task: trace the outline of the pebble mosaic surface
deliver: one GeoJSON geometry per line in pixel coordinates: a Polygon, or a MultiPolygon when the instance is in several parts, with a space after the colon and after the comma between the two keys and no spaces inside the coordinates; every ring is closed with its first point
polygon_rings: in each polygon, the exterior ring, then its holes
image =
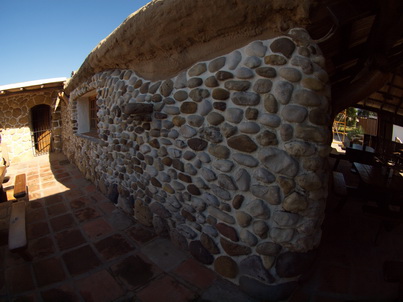
{"type": "Polygon", "coordinates": [[[51,123],[52,131],[51,143],[53,151],[60,152],[62,148],[61,135],[61,120],[60,107],[56,107],[56,102],[57,96],[60,89],[47,89],[43,91],[26,91],[16,94],[4,95],[0,97],[0,118],[1,122],[0,126],[2,139],[3,143],[7,144],[10,161],[15,163],[32,159],[34,155],[33,148],[33,135],[32,108],[39,105],[49,105],[50,109],[52,124],[51,123]]]}
{"type": "Polygon", "coordinates": [[[313,249],[319,244],[327,189],[327,157],[329,150],[329,92],[323,58],[318,48],[303,29],[293,29],[287,35],[264,41],[255,41],[224,56],[196,64],[174,78],[153,82],[140,78],[132,70],[111,70],[99,73],[73,91],[64,119],[68,127],[64,128],[64,152],[115,202],[142,223],[153,227],[161,235],[169,235],[172,241],[184,249],[188,249],[196,259],[238,284],[246,291],[271,291],[280,297],[295,286],[295,281],[310,263],[313,249]],[[90,140],[73,134],[78,128],[76,104],[80,97],[92,89],[97,91],[99,140],[90,140]]]}

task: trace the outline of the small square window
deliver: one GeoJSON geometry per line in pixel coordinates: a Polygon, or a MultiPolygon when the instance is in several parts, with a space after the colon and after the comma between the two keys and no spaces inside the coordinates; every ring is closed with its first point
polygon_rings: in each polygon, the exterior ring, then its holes
{"type": "Polygon", "coordinates": [[[81,97],[77,100],[77,121],[78,125],[77,129],[77,133],[93,137],[98,138],[98,124],[99,120],[97,115],[98,109],[97,102],[97,98],[95,92],[91,92],[81,97]]]}

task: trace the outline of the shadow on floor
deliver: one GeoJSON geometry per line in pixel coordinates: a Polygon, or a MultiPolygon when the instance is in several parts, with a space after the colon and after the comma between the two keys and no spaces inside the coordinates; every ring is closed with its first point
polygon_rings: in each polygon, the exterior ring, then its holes
{"type": "MultiPolygon", "coordinates": [[[[323,232],[321,244],[318,251],[318,258],[311,272],[301,282],[301,286],[289,301],[295,302],[304,301],[320,302],[353,301],[403,301],[399,298],[399,284],[385,281],[383,273],[383,265],[386,260],[403,260],[403,224],[395,224],[391,230],[380,229],[381,219],[363,213],[362,206],[368,201],[350,196],[343,208],[337,211],[340,200],[337,196],[330,194],[327,202],[326,215],[322,228],[323,232]],[[374,241],[379,230],[379,238],[374,241]]],[[[351,163],[341,160],[337,170],[344,174],[347,186],[357,187],[359,182],[358,176],[351,169],[351,163]]],[[[332,158],[329,165],[333,166],[332,158]]]]}
{"type": "Polygon", "coordinates": [[[4,187],[11,186],[16,174],[26,173],[29,190],[29,200],[26,204],[26,224],[28,243],[28,251],[34,259],[30,262],[25,261],[17,254],[11,253],[8,249],[8,227],[11,208],[11,202],[0,203],[0,301],[104,301],[167,302],[205,301],[210,302],[257,302],[241,292],[235,285],[221,278],[176,247],[167,239],[157,237],[152,230],[141,225],[117,208],[104,196],[62,155],[53,154],[49,156],[40,156],[29,162],[11,165],[8,170],[10,180],[4,187]]]}

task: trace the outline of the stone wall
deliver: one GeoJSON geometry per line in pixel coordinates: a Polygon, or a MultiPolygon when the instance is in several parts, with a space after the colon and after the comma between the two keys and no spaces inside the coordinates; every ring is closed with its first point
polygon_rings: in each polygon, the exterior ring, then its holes
{"type": "Polygon", "coordinates": [[[296,286],[296,281],[312,262],[313,251],[319,244],[327,190],[327,158],[330,140],[329,115],[329,94],[323,56],[304,30],[295,28],[288,35],[262,41],[255,41],[226,55],[200,62],[173,78],[154,82],[140,78],[131,70],[110,70],[98,73],[72,91],[69,106],[65,109],[63,135],[64,151],[96,185],[116,203],[142,223],[153,227],[161,235],[169,236],[174,243],[190,252],[198,260],[258,298],[282,299],[296,286]],[[75,134],[77,127],[76,102],[83,94],[96,89],[98,98],[99,140],[88,139],[75,134]]]}
{"type": "Polygon", "coordinates": [[[51,106],[52,134],[52,146],[54,151],[60,152],[62,148],[61,135],[61,121],[60,106],[55,110],[57,95],[60,89],[44,89],[24,92],[12,93],[0,96],[0,127],[2,139],[2,143],[7,144],[9,156],[11,162],[19,162],[28,160],[34,158],[33,141],[31,133],[32,129],[31,118],[31,110],[34,106],[43,104],[51,106]]]}

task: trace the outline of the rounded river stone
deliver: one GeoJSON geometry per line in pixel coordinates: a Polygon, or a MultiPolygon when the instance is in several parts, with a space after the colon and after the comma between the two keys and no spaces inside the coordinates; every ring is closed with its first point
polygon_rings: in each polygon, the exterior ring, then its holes
{"type": "Polygon", "coordinates": [[[209,63],[208,68],[209,72],[215,72],[219,70],[224,66],[226,62],[226,58],[224,57],[220,57],[213,60],[209,63]]]}
{"type": "Polygon", "coordinates": [[[230,95],[229,91],[221,88],[214,88],[212,94],[213,99],[220,100],[226,100],[228,99],[230,95]]]}
{"type": "Polygon", "coordinates": [[[241,91],[245,91],[249,89],[251,85],[250,81],[243,81],[229,80],[231,81],[226,81],[224,85],[226,89],[230,90],[241,91]]]}
{"type": "Polygon", "coordinates": [[[224,120],[224,118],[220,113],[216,112],[213,111],[208,114],[206,118],[208,122],[212,125],[217,125],[221,124],[224,120]]]}
{"type": "Polygon", "coordinates": [[[265,57],[264,56],[267,50],[267,47],[260,41],[255,41],[251,43],[245,48],[245,53],[249,56],[265,57]]]}
{"type": "Polygon", "coordinates": [[[220,251],[219,250],[213,239],[205,233],[202,233],[200,237],[200,240],[203,246],[212,254],[219,254],[220,251]]]}
{"type": "Polygon", "coordinates": [[[238,65],[242,58],[242,54],[237,50],[235,51],[234,51],[228,55],[228,59],[227,61],[228,65],[227,65],[230,70],[234,70],[238,65]]]}
{"type": "Polygon", "coordinates": [[[204,150],[207,146],[208,145],[207,141],[197,138],[193,138],[188,140],[188,144],[190,148],[196,151],[200,151],[204,150]]]}
{"type": "Polygon", "coordinates": [[[270,91],[272,87],[272,81],[268,79],[258,79],[255,83],[253,87],[253,90],[257,93],[262,94],[266,93],[270,91]]]}
{"type": "Polygon", "coordinates": [[[241,67],[235,70],[235,76],[240,79],[249,79],[253,77],[254,75],[253,71],[250,69],[246,67],[241,67]]]}
{"type": "Polygon", "coordinates": [[[285,57],[290,58],[295,49],[295,45],[293,41],[287,38],[279,38],[277,39],[271,43],[270,48],[273,52],[275,52],[283,54],[285,57]]]}
{"type": "Polygon", "coordinates": [[[225,71],[218,71],[215,75],[216,79],[220,81],[225,81],[225,80],[233,78],[234,76],[231,72],[225,71]]]}
{"type": "Polygon", "coordinates": [[[243,116],[243,110],[239,108],[228,108],[228,109],[225,113],[226,122],[227,121],[233,123],[238,123],[242,120],[243,116]]]}
{"type": "Polygon", "coordinates": [[[235,92],[231,98],[234,104],[242,106],[254,106],[259,104],[260,102],[260,95],[252,92],[235,92]]]}
{"type": "Polygon", "coordinates": [[[189,96],[192,100],[196,102],[200,102],[204,99],[210,96],[210,94],[209,90],[205,89],[195,88],[190,91],[189,96]]]}
{"type": "Polygon", "coordinates": [[[251,253],[252,252],[251,248],[247,246],[234,243],[227,240],[223,238],[220,238],[220,243],[225,252],[230,256],[236,256],[247,255],[251,253]]]}
{"type": "Polygon", "coordinates": [[[235,136],[231,137],[227,140],[228,146],[239,151],[250,153],[255,151],[257,150],[257,146],[256,144],[249,136],[245,135],[237,135],[239,136],[235,136]]]}
{"type": "Polygon", "coordinates": [[[214,259],[214,258],[209,252],[202,244],[201,242],[197,240],[198,241],[191,241],[189,245],[189,251],[195,259],[204,264],[208,265],[213,263],[214,259]]]}
{"type": "Polygon", "coordinates": [[[275,69],[272,67],[260,67],[256,69],[255,68],[256,73],[261,76],[264,77],[268,78],[272,78],[276,77],[277,73],[275,69]]]}
{"type": "Polygon", "coordinates": [[[188,94],[187,92],[183,90],[178,90],[180,91],[176,91],[174,95],[175,100],[179,101],[183,101],[187,99],[188,98],[188,94]]]}
{"type": "Polygon", "coordinates": [[[262,64],[262,60],[259,58],[255,56],[250,56],[245,59],[244,64],[245,66],[253,69],[254,68],[258,67],[262,64]]]}
{"type": "Polygon", "coordinates": [[[284,65],[287,63],[287,59],[283,56],[281,55],[273,54],[264,57],[265,64],[269,65],[273,65],[277,66],[284,65]]]}
{"type": "Polygon", "coordinates": [[[291,97],[294,87],[291,83],[284,81],[277,81],[275,85],[272,91],[272,92],[275,97],[280,103],[285,105],[289,103],[291,99],[291,97]]]}
{"type": "Polygon", "coordinates": [[[295,105],[290,105],[291,104],[284,106],[284,107],[281,112],[281,116],[288,122],[301,123],[305,120],[308,114],[308,112],[306,108],[301,106],[295,105]]]}
{"type": "Polygon", "coordinates": [[[189,114],[195,113],[197,110],[197,103],[191,102],[184,102],[183,104],[182,102],[180,109],[182,113],[189,114]]]}
{"type": "Polygon", "coordinates": [[[293,82],[297,82],[301,80],[302,76],[300,71],[295,68],[288,67],[284,67],[279,70],[279,75],[288,81],[293,82]]]}
{"type": "Polygon", "coordinates": [[[207,67],[205,63],[199,63],[190,68],[188,72],[189,76],[194,77],[194,76],[198,76],[202,74],[206,71],[207,71],[207,67]]]}
{"type": "Polygon", "coordinates": [[[211,144],[208,149],[209,153],[214,156],[221,159],[226,159],[228,158],[230,154],[230,150],[225,146],[221,145],[211,144]]]}
{"type": "Polygon", "coordinates": [[[211,76],[207,78],[204,83],[207,87],[212,88],[219,86],[219,84],[217,80],[214,76],[211,76]]]}
{"type": "Polygon", "coordinates": [[[224,277],[229,278],[234,278],[237,276],[238,272],[238,268],[237,264],[231,257],[225,256],[220,256],[215,260],[214,265],[214,269],[216,272],[224,277]]]}

